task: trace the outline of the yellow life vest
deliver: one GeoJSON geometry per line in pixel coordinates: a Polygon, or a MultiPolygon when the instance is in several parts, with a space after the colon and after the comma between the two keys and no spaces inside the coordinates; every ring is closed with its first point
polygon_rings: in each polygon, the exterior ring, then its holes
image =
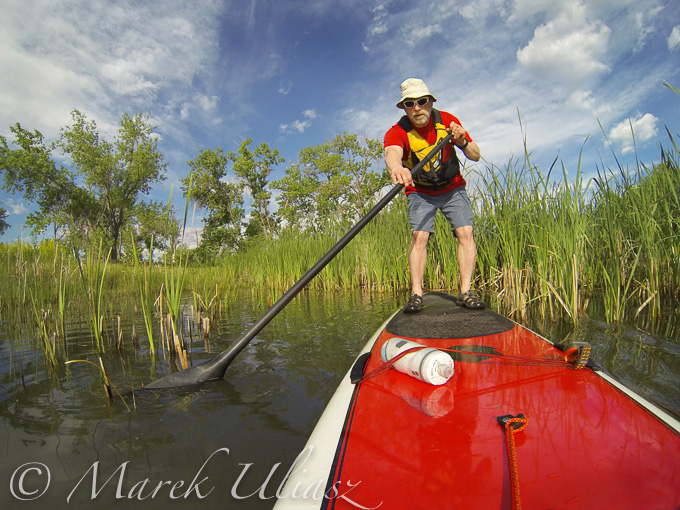
{"type": "MultiPolygon", "coordinates": [[[[414,179],[414,184],[433,190],[444,189],[460,172],[460,165],[453,148],[449,148],[450,156],[447,161],[443,161],[443,149],[425,165],[421,172],[414,179]]],[[[434,146],[448,134],[442,122],[441,114],[437,109],[432,109],[432,115],[437,136],[435,142],[430,144],[416,132],[406,114],[401,118],[398,125],[407,132],[410,148],[410,153],[404,163],[407,168],[412,169],[431,151],[434,146]]]]}

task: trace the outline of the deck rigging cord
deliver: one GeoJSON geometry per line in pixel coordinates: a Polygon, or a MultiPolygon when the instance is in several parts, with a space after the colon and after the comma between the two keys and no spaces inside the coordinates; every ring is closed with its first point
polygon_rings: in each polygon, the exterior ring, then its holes
{"type": "MultiPolygon", "coordinates": [[[[581,369],[586,366],[591,352],[591,346],[584,342],[576,342],[566,346],[562,357],[548,358],[534,358],[491,353],[487,353],[451,348],[437,348],[439,350],[466,356],[477,356],[487,358],[478,361],[485,362],[493,362],[505,365],[542,366],[564,367],[574,369],[581,369]]],[[[395,363],[405,356],[431,346],[423,345],[405,350],[366,373],[358,381],[352,381],[356,383],[365,381],[386,372],[392,368],[395,363]]]]}

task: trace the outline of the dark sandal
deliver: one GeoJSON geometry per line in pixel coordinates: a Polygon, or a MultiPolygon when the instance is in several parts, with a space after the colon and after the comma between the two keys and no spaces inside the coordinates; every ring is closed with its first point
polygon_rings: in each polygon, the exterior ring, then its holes
{"type": "Polygon", "coordinates": [[[485,303],[480,299],[476,295],[473,291],[468,291],[458,296],[456,304],[460,306],[464,306],[470,309],[481,309],[485,308],[485,303]]]}
{"type": "Polygon", "coordinates": [[[413,294],[409,299],[407,303],[404,305],[403,310],[406,313],[411,313],[418,312],[422,310],[422,296],[417,294],[413,294]]]}

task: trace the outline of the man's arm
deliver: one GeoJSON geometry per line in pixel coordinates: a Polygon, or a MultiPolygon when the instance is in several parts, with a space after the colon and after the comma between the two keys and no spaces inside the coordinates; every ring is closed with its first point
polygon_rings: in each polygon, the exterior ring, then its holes
{"type": "Polygon", "coordinates": [[[473,161],[479,161],[481,157],[481,152],[479,146],[473,141],[468,143],[468,144],[463,150],[462,146],[461,149],[467,158],[473,161]]]}
{"type": "Polygon", "coordinates": [[[403,166],[402,160],[404,152],[403,147],[395,145],[385,147],[385,162],[391,177],[394,184],[403,184],[409,186],[413,186],[413,183],[411,171],[403,166]]]}

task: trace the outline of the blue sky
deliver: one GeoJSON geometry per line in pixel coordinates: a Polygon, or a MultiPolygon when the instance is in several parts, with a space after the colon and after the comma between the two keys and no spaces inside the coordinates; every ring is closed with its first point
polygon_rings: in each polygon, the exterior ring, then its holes
{"type": "MultiPolygon", "coordinates": [[[[288,162],[295,161],[299,151],[346,131],[381,139],[386,129],[398,120],[399,83],[410,76],[424,79],[438,100],[436,106],[457,115],[481,148],[484,165],[504,166],[512,157],[522,157],[525,136],[535,164],[546,169],[558,155],[570,173],[575,172],[578,153],[583,148],[583,171],[590,176],[598,165],[615,166],[600,124],[621,161],[655,163],[659,158],[659,143],[668,144],[665,126],[675,135],[680,132],[680,97],[662,84],[667,82],[680,89],[680,1],[671,0],[449,0],[408,2],[401,0],[256,0],[208,1],[2,0],[0,23],[0,134],[10,139],[9,126],[19,121],[25,129],[38,129],[50,142],[69,121],[74,107],[96,121],[102,135],[112,141],[122,112],[150,114],[160,136],[160,148],[169,164],[167,180],[155,187],[151,198],[167,201],[172,183],[179,196],[178,180],[188,172],[186,161],[195,158],[198,148],[235,151],[245,137],[278,149],[288,162]],[[637,153],[633,148],[630,125],[634,127],[637,153]]],[[[8,243],[22,236],[21,225],[32,204],[0,190],[0,205],[9,210],[12,227],[0,240],[8,243]]],[[[281,178],[286,167],[282,164],[272,178],[281,178]]]]}

